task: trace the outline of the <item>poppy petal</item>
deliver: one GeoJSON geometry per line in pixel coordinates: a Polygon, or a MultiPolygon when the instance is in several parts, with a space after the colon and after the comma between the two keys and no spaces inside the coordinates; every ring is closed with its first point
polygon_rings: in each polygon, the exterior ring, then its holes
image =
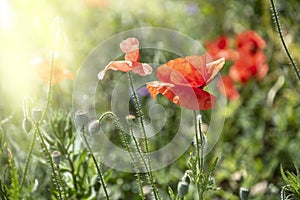
{"type": "Polygon", "coordinates": [[[146,84],[146,86],[152,98],[155,98],[159,93],[165,96],[168,100],[172,102],[188,109],[195,110],[206,110],[210,109],[215,106],[216,101],[216,97],[201,89],[196,87],[191,87],[180,85],[173,85],[173,84],[156,81],[152,82],[150,82],[146,84]]]}
{"type": "Polygon", "coordinates": [[[98,79],[101,80],[102,80],[105,74],[108,70],[112,70],[117,71],[117,70],[125,72],[127,72],[131,70],[132,70],[132,62],[128,61],[112,61],[114,62],[110,62],[105,68],[105,69],[98,73],[98,79]]]}
{"type": "Polygon", "coordinates": [[[213,79],[220,70],[221,70],[225,63],[225,59],[223,58],[221,58],[212,62],[206,63],[206,56],[205,54],[201,56],[187,56],[186,58],[188,62],[189,62],[200,71],[201,75],[202,75],[206,85],[213,80],[213,79]]]}
{"type": "Polygon", "coordinates": [[[157,76],[160,81],[177,85],[187,85],[191,87],[197,87],[202,85],[205,83],[199,71],[194,67],[184,58],[178,58],[174,60],[171,60],[157,69],[157,76]]]}
{"type": "Polygon", "coordinates": [[[152,73],[152,68],[149,64],[145,63],[137,63],[137,65],[134,64],[133,69],[132,67],[133,72],[140,75],[140,76],[144,76],[149,75],[152,73]]]}
{"type": "Polygon", "coordinates": [[[125,56],[125,60],[130,61],[136,62],[139,61],[140,56],[139,51],[139,40],[133,37],[122,41],[120,44],[120,49],[126,54],[125,56]]]}

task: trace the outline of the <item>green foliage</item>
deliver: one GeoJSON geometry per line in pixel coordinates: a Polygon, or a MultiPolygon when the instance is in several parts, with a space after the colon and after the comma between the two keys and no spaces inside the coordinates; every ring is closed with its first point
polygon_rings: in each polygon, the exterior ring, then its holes
{"type": "Polygon", "coordinates": [[[282,187],[281,194],[281,200],[293,200],[300,199],[300,177],[298,169],[296,167],[296,174],[293,173],[288,171],[285,172],[281,164],[280,169],[280,170],[283,180],[285,181],[285,185],[282,187]]]}

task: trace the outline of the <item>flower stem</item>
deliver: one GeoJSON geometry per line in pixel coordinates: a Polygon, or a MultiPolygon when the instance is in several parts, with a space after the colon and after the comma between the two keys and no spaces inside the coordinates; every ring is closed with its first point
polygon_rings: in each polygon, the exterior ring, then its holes
{"type": "Polygon", "coordinates": [[[273,12],[275,25],[276,25],[280,39],[283,45],[285,51],[292,65],[298,79],[299,82],[300,80],[300,73],[298,68],[295,62],[292,57],[291,53],[290,53],[288,48],[284,40],[282,32],[278,15],[277,9],[273,0],[270,0],[271,4],[271,7],[273,12]]]}
{"type": "Polygon", "coordinates": [[[93,152],[87,140],[85,132],[84,131],[84,127],[81,132],[85,143],[86,143],[86,145],[91,156],[97,170],[98,175],[100,179],[101,184],[103,187],[105,194],[107,200],[109,200],[109,197],[106,185],[103,177],[103,173],[101,169],[98,164],[98,162],[95,157],[93,152]]]}
{"type": "Polygon", "coordinates": [[[21,181],[20,187],[20,191],[21,193],[24,184],[28,169],[29,165],[29,163],[33,150],[34,144],[35,146],[36,136],[37,132],[35,131],[33,136],[31,144],[29,150],[28,154],[26,159],[25,166],[23,174],[21,181]]]}
{"type": "Polygon", "coordinates": [[[151,186],[152,186],[155,198],[156,199],[160,199],[160,197],[156,187],[151,167],[151,163],[150,159],[148,142],[147,135],[145,130],[145,126],[144,122],[142,109],[133,83],[133,80],[131,72],[128,72],[128,81],[130,88],[131,91],[133,95],[133,98],[137,114],[138,114],[139,122],[142,129],[143,134],[146,153],[146,155],[148,163],[146,166],[148,165],[147,169],[148,176],[149,174],[150,182],[151,186]]]}
{"type": "Polygon", "coordinates": [[[203,200],[204,198],[204,191],[202,187],[203,178],[204,172],[204,151],[203,134],[201,128],[202,121],[201,116],[202,115],[197,115],[196,111],[194,111],[194,116],[196,139],[196,151],[197,169],[197,175],[200,174],[200,180],[197,181],[197,188],[198,192],[199,200],[203,200]]]}

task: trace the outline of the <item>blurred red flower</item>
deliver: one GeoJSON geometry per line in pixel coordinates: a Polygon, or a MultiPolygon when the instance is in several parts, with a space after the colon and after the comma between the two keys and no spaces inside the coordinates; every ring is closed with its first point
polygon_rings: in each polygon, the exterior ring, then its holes
{"type": "Polygon", "coordinates": [[[248,30],[237,35],[236,38],[236,42],[238,51],[241,52],[241,51],[248,52],[254,54],[259,50],[266,48],[266,43],[262,37],[260,36],[255,32],[251,30],[248,30]]]}
{"type": "Polygon", "coordinates": [[[204,87],[212,81],[215,76],[221,69],[225,63],[225,59],[221,58],[213,62],[207,62],[207,55],[203,54],[205,55],[199,56],[188,56],[184,58],[178,58],[174,60],[171,60],[157,69],[157,78],[161,81],[155,81],[147,83],[146,86],[153,99],[160,93],[170,100],[172,102],[188,109],[195,110],[206,110],[210,109],[215,106],[216,101],[216,97],[203,90],[204,87]]]}
{"type": "Polygon", "coordinates": [[[231,101],[237,100],[240,96],[238,91],[235,86],[233,80],[229,77],[231,76],[226,75],[222,75],[218,80],[217,82],[217,86],[220,92],[225,96],[231,101]]]}
{"type": "Polygon", "coordinates": [[[102,80],[106,72],[111,69],[116,71],[119,70],[125,72],[133,71],[135,73],[141,75],[139,76],[144,76],[148,75],[152,73],[152,67],[149,65],[145,63],[140,63],[139,61],[140,57],[139,46],[139,41],[135,38],[127,38],[129,39],[123,40],[120,44],[120,48],[125,54],[125,61],[113,61],[108,64],[105,68],[105,69],[100,72],[99,71],[98,78],[100,80],[102,80]]]}
{"type": "Polygon", "coordinates": [[[206,42],[205,47],[206,45],[206,49],[210,56],[214,59],[222,58],[223,56],[227,61],[227,59],[231,60],[235,60],[237,56],[237,52],[231,49],[230,46],[230,40],[228,37],[224,36],[221,36],[216,39],[212,41],[206,42]]]}

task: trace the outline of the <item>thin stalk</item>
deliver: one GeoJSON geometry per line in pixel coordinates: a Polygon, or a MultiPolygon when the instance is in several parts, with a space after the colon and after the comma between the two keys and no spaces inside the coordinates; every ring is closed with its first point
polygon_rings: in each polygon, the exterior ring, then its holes
{"type": "Polygon", "coordinates": [[[199,200],[203,200],[204,198],[204,191],[202,187],[203,178],[204,172],[204,147],[203,136],[204,138],[201,128],[202,121],[201,116],[201,114],[198,119],[196,111],[194,111],[195,133],[196,131],[196,151],[197,169],[197,174],[200,174],[200,180],[197,181],[197,188],[198,192],[199,200]]]}
{"type": "Polygon", "coordinates": [[[50,163],[51,168],[53,175],[53,176],[55,183],[54,183],[56,186],[59,194],[59,198],[62,199],[63,199],[62,196],[61,187],[58,180],[54,165],[51,155],[48,150],[42,134],[40,130],[39,123],[35,123],[35,127],[41,141],[42,148],[44,151],[44,152],[50,163]]]}
{"type": "Polygon", "coordinates": [[[139,101],[133,82],[133,80],[131,72],[128,72],[128,82],[133,95],[134,102],[138,116],[139,120],[142,130],[145,142],[144,143],[145,145],[146,155],[148,163],[148,167],[149,169],[147,173],[149,174],[150,182],[154,193],[155,199],[160,199],[158,192],[155,185],[154,178],[152,173],[151,164],[149,153],[149,149],[147,135],[145,130],[145,126],[143,116],[142,110],[139,101]]]}
{"type": "MultiPolygon", "coordinates": [[[[142,200],[144,200],[144,197],[142,187],[142,183],[139,171],[137,166],[133,155],[131,151],[128,143],[125,136],[124,130],[119,121],[117,117],[113,112],[109,111],[101,115],[99,119],[99,123],[101,123],[103,119],[107,116],[111,116],[115,123],[121,134],[122,140],[124,141],[125,149],[128,151],[136,172],[137,177],[140,191],[142,200]]],[[[130,131],[132,134],[132,138],[133,136],[135,143],[136,141],[136,139],[134,135],[133,134],[131,126],[130,127],[130,131]]],[[[139,154],[140,154],[140,150],[138,149],[139,154]]],[[[143,157],[142,158],[144,161],[143,157]]]]}
{"type": "Polygon", "coordinates": [[[292,65],[298,79],[299,82],[300,80],[300,73],[298,68],[290,53],[286,44],[284,40],[283,36],[279,19],[277,9],[273,0],[270,0],[271,4],[271,6],[274,16],[274,21],[278,31],[281,42],[283,45],[285,51],[292,65]]]}
{"type": "Polygon", "coordinates": [[[66,199],[66,195],[67,193],[65,189],[65,186],[64,186],[61,174],[59,164],[56,165],[59,179],[61,185],[63,190],[63,195],[64,199],[66,199]]]}
{"type": "Polygon", "coordinates": [[[20,192],[21,192],[25,181],[25,177],[26,177],[29,165],[29,162],[32,154],[36,139],[36,135],[37,133],[35,130],[33,137],[29,150],[28,154],[26,159],[25,166],[23,174],[21,181],[20,188],[20,192]]]}
{"type": "Polygon", "coordinates": [[[47,97],[47,101],[46,106],[42,115],[41,120],[40,118],[39,123],[42,122],[45,116],[46,115],[50,105],[51,97],[52,87],[53,71],[54,66],[55,62],[55,41],[54,44],[52,48],[51,55],[50,68],[49,83],[47,97]]]}
{"type": "Polygon", "coordinates": [[[84,128],[82,131],[82,135],[87,147],[90,154],[97,170],[98,175],[100,179],[100,181],[103,187],[105,194],[107,200],[109,200],[109,197],[105,182],[103,177],[103,173],[101,169],[98,164],[98,163],[90,146],[85,135],[84,128]]]}

